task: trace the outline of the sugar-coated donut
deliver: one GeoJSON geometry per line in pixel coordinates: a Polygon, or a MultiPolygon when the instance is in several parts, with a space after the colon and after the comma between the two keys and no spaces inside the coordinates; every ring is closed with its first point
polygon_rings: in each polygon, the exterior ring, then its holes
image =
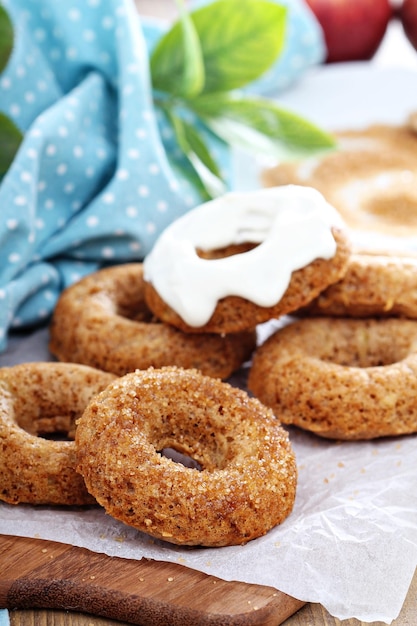
{"type": "Polygon", "coordinates": [[[404,252],[379,252],[370,250],[353,252],[349,260],[346,274],[341,280],[330,286],[305,308],[304,312],[310,315],[352,317],[403,317],[417,320],[417,255],[404,252]]]}
{"type": "Polygon", "coordinates": [[[317,317],[304,319],[293,323],[276,332],[255,353],[248,379],[248,387],[262,402],[271,408],[283,423],[295,425],[324,437],[346,440],[355,440],[407,434],[417,432],[417,322],[412,320],[384,319],[358,319],[317,317]]]}
{"type": "Polygon", "coordinates": [[[296,485],[296,467],[294,455],[287,434],[269,409],[243,391],[219,380],[201,375],[199,371],[169,367],[134,372],[121,377],[93,399],[78,422],[76,437],[78,468],[92,494],[111,516],[152,536],[175,544],[212,546],[239,545],[264,534],[287,517],[293,508],[296,485]],[[172,449],[195,460],[201,469],[186,466],[160,453],[166,449],[172,449]]]}
{"type": "Polygon", "coordinates": [[[189,335],[160,322],[153,317],[144,301],[143,268],[139,262],[103,269],[88,276],[66,289],[61,295],[54,312],[50,329],[50,352],[60,360],[82,363],[120,375],[139,369],[169,365],[200,369],[204,374],[225,379],[249,358],[255,346],[256,337],[253,331],[224,336],[211,334],[189,335]]]}
{"type": "Polygon", "coordinates": [[[46,362],[33,362],[0,369],[0,439],[1,443],[0,466],[0,499],[10,504],[25,503],[59,505],[82,505],[95,503],[94,499],[88,492],[80,475],[75,471],[76,461],[75,442],[68,440],[55,440],[48,438],[54,433],[60,435],[67,434],[74,429],[76,421],[93,395],[104,389],[115,377],[110,374],[81,365],[46,362]]]}
{"type": "Polygon", "coordinates": [[[231,193],[199,206],[171,224],[160,236],[151,252],[144,261],[145,297],[148,306],[158,318],[188,333],[212,332],[217,333],[242,331],[300,308],[317,296],[324,288],[340,279],[344,275],[350,251],[350,244],[337,213],[317,191],[303,187],[288,186],[245,193],[231,193]]]}
{"type": "Polygon", "coordinates": [[[340,149],[299,161],[283,162],[266,170],[262,175],[263,184],[268,187],[292,184],[312,187],[320,191],[324,196],[340,213],[348,227],[369,237],[370,230],[384,237],[396,237],[405,240],[417,237],[417,134],[411,120],[402,125],[377,124],[364,128],[341,130],[334,133],[338,141],[340,149]]]}

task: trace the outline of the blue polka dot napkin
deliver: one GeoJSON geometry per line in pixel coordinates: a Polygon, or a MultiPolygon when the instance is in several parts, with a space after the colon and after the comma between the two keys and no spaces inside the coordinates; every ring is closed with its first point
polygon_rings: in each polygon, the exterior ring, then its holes
{"type": "Polygon", "coordinates": [[[8,611],[5,609],[0,609],[0,626],[10,626],[10,622],[9,615],[8,611]]]}
{"type": "MultiPolygon", "coordinates": [[[[143,259],[159,234],[169,223],[201,201],[172,164],[180,157],[170,129],[164,125],[153,105],[148,59],[150,50],[164,30],[156,21],[140,19],[132,0],[3,0],[15,28],[15,46],[7,67],[0,77],[0,110],[11,117],[24,134],[24,139],[10,169],[0,184],[0,351],[5,349],[9,330],[30,327],[48,319],[63,288],[103,265],[143,259]]],[[[286,87],[308,67],[324,60],[323,34],[302,1],[287,0],[290,11],[286,49],[275,66],[248,89],[259,93],[286,87]]],[[[224,168],[229,166],[229,154],[216,154],[224,168]]],[[[224,147],[214,145],[212,149],[225,151],[224,147]]]]}

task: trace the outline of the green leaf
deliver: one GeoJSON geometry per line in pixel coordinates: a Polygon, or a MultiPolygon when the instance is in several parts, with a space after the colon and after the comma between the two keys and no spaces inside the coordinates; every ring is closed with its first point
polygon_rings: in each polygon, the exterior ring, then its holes
{"type": "Polygon", "coordinates": [[[201,135],[193,125],[183,121],[183,128],[185,135],[185,137],[191,150],[209,172],[219,179],[222,179],[221,173],[217,164],[213,158],[204,140],[201,135]]]}
{"type": "Polygon", "coordinates": [[[256,79],[269,69],[278,57],[283,48],[287,13],[286,8],[268,0],[220,0],[202,8],[192,15],[201,43],[206,74],[204,93],[211,93],[221,91],[228,91],[242,87],[256,79]]]}
{"type": "Polygon", "coordinates": [[[199,38],[189,14],[185,9],[181,1],[180,6],[181,22],[182,28],[184,57],[186,61],[184,65],[182,79],[182,88],[181,92],[184,97],[192,97],[197,95],[202,91],[205,80],[205,74],[201,48],[199,38]]]}
{"type": "Polygon", "coordinates": [[[224,184],[219,169],[208,148],[204,137],[198,129],[203,128],[231,146],[242,146],[253,151],[266,153],[270,157],[298,158],[336,147],[334,138],[307,120],[280,107],[272,101],[251,96],[239,95],[237,90],[260,77],[277,59],[283,48],[287,22],[287,8],[271,0],[216,0],[187,15],[182,0],[176,0],[181,13],[180,19],[159,42],[151,57],[151,73],[155,94],[155,104],[163,110],[172,124],[178,145],[184,156],[176,161],[200,195],[207,198],[224,192],[224,184]],[[184,117],[183,112],[193,113],[196,124],[192,125],[184,117]]]}
{"type": "Polygon", "coordinates": [[[172,125],[178,144],[184,155],[188,160],[191,166],[193,174],[193,182],[200,194],[202,193],[205,199],[210,199],[225,192],[225,186],[218,167],[211,155],[207,147],[203,138],[196,128],[176,114],[171,110],[166,110],[165,112],[172,125]]]}
{"type": "Polygon", "coordinates": [[[0,4],[0,73],[3,71],[7,64],[12,50],[13,49],[14,37],[13,25],[5,9],[0,4]]]}
{"type": "Polygon", "coordinates": [[[177,161],[172,163],[173,169],[178,171],[182,177],[190,183],[190,184],[199,195],[199,196],[203,202],[213,199],[213,196],[208,192],[196,171],[195,170],[188,161],[184,163],[177,161]]]}
{"type": "MultiPolygon", "coordinates": [[[[209,93],[233,90],[241,87],[256,79],[272,66],[282,50],[284,42],[287,9],[269,0],[218,0],[192,12],[190,16],[200,43],[205,75],[203,93],[209,93]]],[[[186,93],[180,84],[185,68],[191,61],[191,43],[187,46],[181,44],[184,31],[184,16],[160,41],[151,57],[151,72],[154,88],[177,95],[186,93]]]]}
{"type": "Polygon", "coordinates": [[[14,158],[22,140],[22,134],[12,120],[0,112],[0,177],[2,177],[7,171],[14,158]]]}
{"type": "Polygon", "coordinates": [[[213,131],[228,143],[265,152],[273,156],[300,157],[337,147],[334,137],[311,122],[298,115],[280,107],[273,101],[259,97],[231,94],[218,94],[214,96],[202,96],[189,103],[195,113],[202,118],[213,131]]]}
{"type": "Polygon", "coordinates": [[[152,54],[150,62],[153,87],[159,90],[166,91],[172,94],[188,98],[198,95],[202,91],[205,80],[204,66],[199,38],[192,20],[190,16],[183,7],[183,3],[179,1],[181,18],[176,27],[170,30],[159,42],[152,54]]]}

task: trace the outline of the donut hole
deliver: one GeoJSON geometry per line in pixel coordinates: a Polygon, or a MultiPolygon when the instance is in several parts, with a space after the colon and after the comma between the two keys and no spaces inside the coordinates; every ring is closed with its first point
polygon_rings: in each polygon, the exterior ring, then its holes
{"type": "Polygon", "coordinates": [[[17,426],[32,436],[39,437],[43,439],[59,441],[73,441],[75,437],[75,422],[80,416],[80,412],[71,409],[64,411],[50,409],[48,406],[44,406],[27,401],[23,398],[16,398],[12,410],[13,419],[17,426]]]}
{"type": "Polygon", "coordinates": [[[406,335],[397,337],[396,341],[392,341],[392,336],[386,332],[384,325],[373,324],[371,325],[365,324],[361,321],[344,325],[337,320],[332,327],[317,335],[313,352],[323,361],[342,366],[364,368],[388,366],[401,361],[407,357],[411,348],[411,339],[406,335]]]}
{"type": "Polygon", "coordinates": [[[114,300],[115,308],[114,313],[119,316],[134,322],[148,324],[155,323],[159,323],[159,321],[147,306],[143,298],[141,297],[137,297],[137,294],[133,294],[136,296],[125,302],[115,295],[114,300]]]}
{"type": "Polygon", "coordinates": [[[194,459],[190,456],[179,451],[174,448],[170,447],[157,451],[163,456],[170,459],[175,462],[181,464],[186,467],[193,469],[202,470],[202,466],[194,459]]]}
{"type": "Polygon", "coordinates": [[[224,469],[238,453],[235,434],[233,429],[230,425],[227,413],[222,405],[213,404],[207,399],[207,406],[204,407],[205,398],[198,400],[199,412],[204,414],[198,417],[189,410],[189,406],[179,407],[174,407],[164,415],[160,415],[156,420],[151,417],[147,420],[148,436],[154,448],[159,454],[192,469],[205,470],[209,472],[224,469]]]}
{"type": "Polygon", "coordinates": [[[113,284],[107,292],[103,287],[94,286],[90,289],[89,294],[97,303],[100,309],[104,310],[109,315],[116,315],[134,322],[145,323],[158,323],[159,321],[150,310],[145,302],[143,290],[138,288],[142,280],[142,274],[140,273],[126,271],[126,275],[122,277],[121,275],[115,274],[113,284]]]}
{"type": "Polygon", "coordinates": [[[160,322],[150,310],[147,305],[142,295],[136,287],[128,295],[124,292],[118,293],[113,295],[113,304],[115,307],[114,313],[119,316],[134,322],[149,324],[160,323],[160,322]]]}
{"type": "Polygon", "coordinates": [[[90,369],[81,365],[54,363],[32,363],[15,367],[15,376],[10,373],[4,393],[4,398],[8,406],[7,411],[10,422],[30,435],[44,439],[60,441],[71,441],[75,439],[76,422],[81,415],[91,397],[93,391],[100,391],[113,379],[112,375],[90,369]],[[78,378],[82,379],[78,385],[78,378]]]}
{"type": "Polygon", "coordinates": [[[36,421],[37,427],[35,435],[38,437],[49,440],[60,441],[74,441],[75,437],[75,418],[71,416],[59,415],[60,416],[47,417],[43,417],[36,421]]]}
{"type": "Polygon", "coordinates": [[[196,433],[180,431],[172,436],[163,436],[158,440],[154,442],[154,446],[157,452],[163,456],[190,469],[204,470],[212,472],[218,469],[222,469],[227,465],[228,453],[218,433],[213,432],[212,436],[208,439],[196,433]]]}
{"type": "Polygon", "coordinates": [[[260,244],[248,242],[238,244],[232,244],[225,247],[211,250],[203,250],[199,248],[196,249],[196,252],[199,257],[206,260],[213,260],[225,258],[236,255],[245,253],[257,247],[260,244]]]}

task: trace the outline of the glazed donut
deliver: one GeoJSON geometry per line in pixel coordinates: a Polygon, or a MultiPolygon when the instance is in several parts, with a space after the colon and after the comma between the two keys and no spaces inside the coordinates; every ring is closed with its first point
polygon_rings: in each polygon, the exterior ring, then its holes
{"type": "Polygon", "coordinates": [[[78,422],[76,437],[79,470],[92,494],[111,516],[154,537],[174,544],[211,546],[240,545],[264,534],[287,517],[292,510],[296,487],[296,462],[287,434],[269,409],[239,389],[194,370],[168,367],[130,373],[119,379],[93,399],[78,422]],[[160,452],[167,449],[174,450],[196,461],[202,470],[175,461],[160,452]]]}
{"type": "Polygon", "coordinates": [[[114,379],[113,375],[80,365],[45,362],[33,362],[0,369],[0,439],[2,443],[2,451],[0,457],[0,499],[10,504],[22,503],[60,505],[83,505],[95,503],[94,499],[88,492],[81,477],[75,470],[76,454],[74,441],[49,439],[52,433],[60,435],[74,430],[75,419],[79,417],[93,395],[102,390],[114,379]]]}
{"type": "Polygon", "coordinates": [[[220,337],[212,334],[196,336],[187,335],[153,318],[144,301],[143,286],[143,267],[139,262],[103,269],[88,276],[66,289],[61,295],[54,312],[50,328],[50,352],[60,360],[81,363],[120,375],[139,369],[145,369],[150,366],[158,367],[172,365],[200,369],[204,374],[225,379],[249,358],[256,344],[256,337],[253,331],[220,337]]]}
{"type": "Polygon", "coordinates": [[[315,190],[301,187],[289,186],[246,193],[231,193],[199,206],[171,224],[162,234],[144,262],[145,298],[149,307],[158,318],[188,333],[212,332],[221,333],[238,332],[291,312],[312,300],[327,286],[339,280],[345,272],[351,247],[336,213],[315,190]]]}
{"type": "Polygon", "coordinates": [[[348,263],[346,275],[338,282],[330,286],[305,308],[302,312],[310,315],[352,317],[403,317],[411,319],[417,319],[417,254],[397,252],[358,251],[353,253],[348,263]]]}
{"type": "Polygon", "coordinates": [[[373,125],[362,129],[339,131],[334,133],[341,149],[296,162],[283,162],[262,172],[262,182],[267,187],[292,184],[310,186],[320,191],[328,201],[338,210],[347,226],[355,232],[362,232],[367,236],[372,231],[384,237],[397,237],[403,240],[417,237],[417,134],[411,120],[403,125],[373,125]]]}
{"type": "Polygon", "coordinates": [[[297,321],[276,332],[256,351],[248,378],[248,388],[286,424],[293,424],[323,437],[346,440],[356,440],[407,434],[417,432],[417,322],[412,320],[384,319],[357,319],[316,317],[297,321]]]}

